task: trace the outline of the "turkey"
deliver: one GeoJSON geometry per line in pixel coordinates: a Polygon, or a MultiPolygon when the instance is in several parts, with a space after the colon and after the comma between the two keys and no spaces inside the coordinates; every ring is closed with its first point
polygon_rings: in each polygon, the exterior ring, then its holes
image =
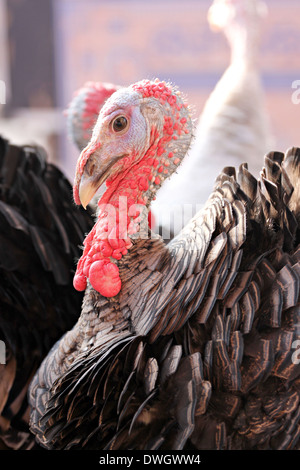
{"type": "Polygon", "coordinates": [[[263,87],[261,83],[259,61],[260,56],[259,51],[262,21],[266,14],[266,5],[260,0],[215,0],[208,11],[208,22],[213,30],[222,31],[228,40],[231,52],[231,62],[209,97],[200,116],[195,141],[179,173],[166,183],[158,195],[152,206],[160,232],[166,240],[178,232],[204,203],[211,193],[216,175],[226,166],[231,165],[237,167],[246,160],[250,171],[257,177],[261,168],[261,156],[274,146],[270,129],[269,118],[266,107],[263,87]]]}
{"type": "Polygon", "coordinates": [[[204,207],[168,245],[147,227],[147,210],[165,178],[177,170],[192,140],[193,126],[188,107],[179,91],[169,84],[158,80],[143,80],[116,92],[107,100],[100,113],[90,141],[79,157],[73,188],[75,202],[86,207],[100,185],[106,182],[106,190],[100,200],[97,221],[85,240],[82,255],[78,262],[74,282],[75,289],[85,291],[81,315],[75,326],[55,344],[31,382],[29,393],[31,408],[30,426],[39,444],[47,449],[138,449],[142,450],[221,449],[299,449],[300,420],[300,369],[296,347],[300,337],[299,282],[299,191],[300,149],[292,148],[285,153],[268,152],[259,180],[252,176],[245,163],[236,170],[227,166],[217,177],[214,189],[204,207]]]}
{"type": "Polygon", "coordinates": [[[59,169],[54,165],[47,162],[47,158],[43,149],[29,145],[21,146],[12,145],[6,139],[0,138],[0,308],[0,339],[6,353],[0,365],[0,449],[30,449],[34,447],[35,440],[28,427],[29,410],[27,399],[28,385],[43,359],[57,340],[75,324],[81,312],[82,294],[73,289],[73,277],[77,260],[82,252],[80,247],[84,235],[93,227],[93,220],[90,212],[76,207],[72,199],[72,187],[59,169]]]}

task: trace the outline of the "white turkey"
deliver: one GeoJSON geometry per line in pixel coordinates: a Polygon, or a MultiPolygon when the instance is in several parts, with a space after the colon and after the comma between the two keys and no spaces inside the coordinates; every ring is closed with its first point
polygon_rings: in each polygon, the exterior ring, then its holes
{"type": "Polygon", "coordinates": [[[231,54],[231,62],[208,99],[200,116],[195,141],[179,173],[173,176],[162,188],[152,206],[160,230],[166,239],[179,231],[205,202],[212,190],[215,178],[224,166],[231,165],[237,167],[246,160],[250,171],[257,177],[261,168],[261,158],[273,145],[264,93],[260,75],[260,45],[262,22],[266,14],[266,5],[260,0],[215,0],[209,10],[208,19],[210,26],[215,30],[222,31],[229,42],[231,54]]]}
{"type": "Polygon", "coordinates": [[[144,80],[113,93],[101,110],[90,141],[79,157],[74,184],[74,202],[86,206],[101,184],[106,183],[106,190],[99,202],[97,222],[84,240],[84,248],[74,279],[76,289],[85,291],[81,315],[75,326],[58,341],[44,361],[30,385],[31,429],[40,445],[52,449],[298,449],[300,429],[300,366],[294,359],[294,346],[300,338],[299,283],[299,191],[300,149],[292,148],[285,154],[271,152],[266,156],[259,180],[255,179],[243,164],[236,173],[233,167],[225,168],[217,178],[215,188],[204,207],[168,245],[147,228],[147,211],[160,186],[179,166],[191,142],[193,127],[188,107],[177,90],[165,82],[144,80]]]}

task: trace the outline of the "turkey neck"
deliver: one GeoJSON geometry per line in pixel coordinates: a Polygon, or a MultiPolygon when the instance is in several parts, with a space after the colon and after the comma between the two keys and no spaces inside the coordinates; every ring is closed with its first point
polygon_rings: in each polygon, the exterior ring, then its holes
{"type": "Polygon", "coordinates": [[[257,61],[258,53],[258,44],[255,43],[259,41],[257,39],[253,43],[253,39],[249,33],[243,30],[241,35],[237,36],[233,43],[231,50],[231,64],[244,64],[250,67],[256,68],[258,64],[258,59],[257,61]]]}
{"type": "MultiPolygon", "coordinates": [[[[107,190],[99,201],[98,219],[93,231],[94,239],[91,244],[92,248],[96,246],[97,224],[99,224],[98,235],[104,227],[110,238],[101,240],[103,254],[110,255],[109,259],[118,269],[119,279],[115,278],[115,286],[119,281],[124,288],[132,280],[131,276],[135,270],[132,265],[139,263],[145,254],[151,258],[151,253],[156,254],[164,245],[160,237],[152,233],[148,224],[148,211],[151,201],[155,197],[156,187],[149,179],[149,157],[147,153],[135,170],[127,172],[121,177],[109,182],[107,190]],[[144,183],[148,178],[149,184],[144,183]]],[[[114,343],[116,338],[120,339],[134,333],[130,316],[122,306],[121,292],[113,296],[111,295],[105,296],[89,282],[86,290],[80,319],[76,328],[81,340],[81,350],[87,350],[91,347],[97,347],[114,343]]],[[[107,293],[111,294],[112,290],[107,293]]]]}

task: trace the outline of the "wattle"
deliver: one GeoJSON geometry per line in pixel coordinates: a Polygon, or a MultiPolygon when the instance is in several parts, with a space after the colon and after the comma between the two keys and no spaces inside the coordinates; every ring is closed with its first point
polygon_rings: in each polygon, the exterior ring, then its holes
{"type": "Polygon", "coordinates": [[[100,260],[93,263],[90,268],[89,275],[89,279],[92,287],[102,295],[106,297],[112,297],[116,295],[120,292],[121,288],[121,279],[120,279],[118,266],[115,264],[105,259],[106,260],[100,260]]]}

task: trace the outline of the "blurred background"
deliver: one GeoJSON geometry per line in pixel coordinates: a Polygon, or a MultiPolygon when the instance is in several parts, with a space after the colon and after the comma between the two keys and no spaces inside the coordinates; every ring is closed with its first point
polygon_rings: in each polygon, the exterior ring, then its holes
{"type": "MultiPolygon", "coordinates": [[[[72,181],[78,152],[66,135],[66,121],[63,112],[77,89],[89,80],[105,81],[126,85],[144,78],[158,78],[172,81],[187,95],[188,101],[194,105],[195,117],[198,117],[206,100],[228,65],[230,53],[228,44],[223,34],[212,33],[207,22],[207,12],[211,4],[210,0],[6,0],[0,1],[0,134],[17,144],[36,143],[42,145],[47,149],[50,159],[63,169],[72,181]]],[[[300,0],[265,0],[269,11],[264,23],[261,45],[260,68],[272,130],[276,138],[276,149],[285,151],[289,146],[299,146],[300,106],[292,97],[296,90],[292,88],[294,82],[298,80],[300,89],[300,0]]]]}

